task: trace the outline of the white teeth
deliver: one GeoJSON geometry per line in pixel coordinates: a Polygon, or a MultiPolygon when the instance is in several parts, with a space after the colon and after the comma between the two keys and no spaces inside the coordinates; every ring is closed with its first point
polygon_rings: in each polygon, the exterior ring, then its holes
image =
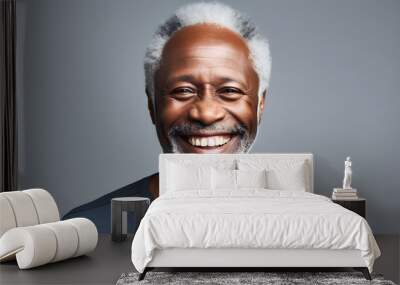
{"type": "Polygon", "coordinates": [[[203,147],[210,146],[208,147],[220,146],[226,144],[230,139],[229,137],[225,136],[213,136],[209,137],[190,137],[188,138],[188,142],[194,146],[199,146],[203,147]]]}

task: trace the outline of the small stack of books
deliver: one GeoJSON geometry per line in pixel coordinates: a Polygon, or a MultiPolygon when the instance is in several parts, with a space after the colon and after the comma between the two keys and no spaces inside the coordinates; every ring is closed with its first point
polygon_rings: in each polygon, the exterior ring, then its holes
{"type": "Polygon", "coordinates": [[[357,191],[358,190],[353,188],[351,189],[334,188],[332,195],[332,199],[337,200],[357,200],[358,198],[357,191]]]}

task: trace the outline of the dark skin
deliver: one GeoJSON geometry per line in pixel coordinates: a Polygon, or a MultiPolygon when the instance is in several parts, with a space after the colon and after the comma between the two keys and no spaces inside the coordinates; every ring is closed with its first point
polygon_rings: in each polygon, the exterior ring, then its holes
{"type": "MultiPolygon", "coordinates": [[[[183,28],[174,34],[163,49],[161,66],[155,75],[155,111],[153,107],[152,97],[148,96],[148,105],[152,121],[156,128],[159,140],[164,152],[173,152],[170,131],[173,127],[185,125],[198,127],[174,136],[176,145],[182,153],[238,153],[242,137],[235,130],[235,126],[241,125],[245,130],[250,141],[254,140],[258,126],[257,109],[259,103],[261,114],[264,109],[264,97],[258,102],[258,91],[259,81],[249,56],[249,50],[245,41],[237,34],[227,29],[209,24],[200,24],[183,28]],[[207,143],[200,145],[203,137],[207,143]]],[[[150,177],[150,192],[157,197],[158,193],[158,175],[150,177]]]]}

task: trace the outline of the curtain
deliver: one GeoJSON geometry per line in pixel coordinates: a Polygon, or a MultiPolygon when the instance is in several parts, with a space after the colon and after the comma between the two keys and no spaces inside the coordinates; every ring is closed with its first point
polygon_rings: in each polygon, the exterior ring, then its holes
{"type": "Polygon", "coordinates": [[[1,5],[0,26],[0,110],[1,137],[0,146],[1,163],[0,176],[0,191],[10,191],[17,190],[17,134],[16,99],[16,60],[15,56],[16,44],[16,0],[0,0],[1,5]]]}

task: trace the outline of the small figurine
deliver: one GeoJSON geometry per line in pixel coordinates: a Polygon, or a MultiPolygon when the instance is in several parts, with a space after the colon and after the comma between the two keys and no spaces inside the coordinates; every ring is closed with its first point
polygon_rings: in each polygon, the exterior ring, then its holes
{"type": "Polygon", "coordinates": [[[343,182],[343,189],[352,189],[351,185],[352,179],[352,162],[350,157],[347,157],[345,163],[344,177],[343,182]]]}

